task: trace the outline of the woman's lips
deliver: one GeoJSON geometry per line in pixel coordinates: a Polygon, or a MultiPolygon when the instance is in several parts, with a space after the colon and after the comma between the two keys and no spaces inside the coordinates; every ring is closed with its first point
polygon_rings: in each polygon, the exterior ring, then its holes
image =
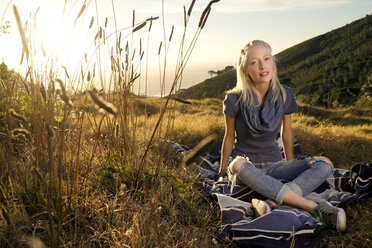
{"type": "Polygon", "coordinates": [[[263,72],[258,75],[261,77],[265,77],[270,73],[268,72],[263,72]]]}

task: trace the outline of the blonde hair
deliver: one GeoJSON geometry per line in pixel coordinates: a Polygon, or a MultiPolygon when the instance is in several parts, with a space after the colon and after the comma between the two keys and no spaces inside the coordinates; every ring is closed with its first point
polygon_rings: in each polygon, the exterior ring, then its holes
{"type": "MultiPolygon", "coordinates": [[[[257,96],[259,104],[260,104],[262,100],[260,94],[254,86],[252,81],[250,77],[246,72],[247,64],[247,60],[249,49],[255,46],[260,45],[264,45],[269,51],[271,55],[272,49],[268,43],[262,40],[254,40],[249,42],[242,48],[238,57],[236,73],[237,73],[237,82],[235,87],[226,93],[230,93],[241,94],[241,98],[245,104],[249,106],[253,106],[254,102],[253,93],[257,96]]],[[[277,100],[281,92],[283,96],[284,103],[286,99],[286,93],[278,78],[277,73],[277,69],[275,59],[273,55],[274,65],[273,75],[272,77],[270,87],[272,87],[273,95],[273,103],[277,100]]]]}

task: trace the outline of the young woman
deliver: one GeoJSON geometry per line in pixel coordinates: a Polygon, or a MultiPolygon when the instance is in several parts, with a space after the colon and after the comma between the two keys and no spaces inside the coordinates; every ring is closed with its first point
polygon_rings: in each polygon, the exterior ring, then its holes
{"type": "Polygon", "coordinates": [[[332,228],[342,231],[346,230],[346,216],[343,209],[334,207],[327,202],[316,203],[303,197],[321,185],[332,172],[333,168],[332,162],[327,157],[317,157],[301,160],[293,160],[293,135],[291,123],[291,114],[297,110],[297,104],[292,90],[280,84],[277,75],[276,63],[270,46],[266,42],[259,40],[254,40],[245,45],[241,51],[237,63],[237,83],[235,88],[227,92],[224,103],[225,125],[226,129],[222,147],[220,174],[228,174],[230,180],[234,183],[245,184],[270,200],[266,201],[252,200],[252,204],[257,214],[261,215],[270,211],[274,205],[285,204],[302,209],[319,217],[332,228]],[[284,149],[285,159],[283,161],[276,139],[280,131],[284,149]],[[289,183],[281,183],[284,179],[289,183]],[[230,155],[233,160],[229,163],[230,155]]]}

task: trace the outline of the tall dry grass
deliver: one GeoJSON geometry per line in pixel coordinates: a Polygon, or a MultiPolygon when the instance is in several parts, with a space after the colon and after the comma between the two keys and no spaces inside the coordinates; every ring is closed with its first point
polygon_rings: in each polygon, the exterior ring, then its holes
{"type": "Polygon", "coordinates": [[[333,160],[335,167],[342,168],[350,168],[353,164],[372,160],[372,121],[371,112],[369,108],[362,109],[355,106],[341,109],[327,109],[303,105],[300,109],[299,113],[295,115],[293,119],[295,135],[300,141],[302,149],[306,154],[315,155],[322,155],[327,156],[333,160]]]}
{"type": "MultiPolygon", "coordinates": [[[[171,150],[168,142],[175,127],[175,107],[170,95],[180,88],[183,72],[211,11],[211,6],[216,0],[210,2],[200,16],[198,25],[189,42],[186,37],[195,0],[192,0],[188,10],[184,7],[184,24],[174,76],[170,92],[165,92],[167,60],[174,27],[168,36],[164,30],[164,38],[160,44],[158,54],[163,57],[160,64],[159,82],[164,96],[155,106],[149,104],[148,98],[135,96],[133,84],[140,81],[147,87],[148,50],[152,25],[159,19],[151,16],[142,21],[137,21],[133,10],[132,27],[120,28],[114,18],[115,32],[108,33],[108,18],[104,24],[98,22],[98,16],[92,17],[86,32],[95,33],[94,39],[85,42],[92,45],[82,52],[80,62],[76,68],[58,64],[58,58],[48,53],[37,37],[39,30],[37,12],[24,22],[15,5],[13,9],[23,47],[21,62],[26,70],[14,87],[10,83],[4,84],[7,91],[6,112],[7,120],[2,131],[0,162],[1,162],[0,201],[2,219],[0,223],[0,243],[6,247],[36,246],[61,247],[182,247],[207,246],[215,235],[210,230],[218,220],[218,212],[215,206],[209,204],[208,196],[201,190],[196,169],[192,172],[179,170],[180,156],[171,150]],[[137,33],[146,31],[147,26],[147,44],[136,46],[134,40],[137,33]],[[17,92],[26,93],[21,104],[13,99],[17,92]],[[110,55],[110,67],[106,68],[103,54],[110,55]],[[105,86],[107,71],[109,71],[109,85],[105,86]],[[141,71],[145,59],[145,74],[141,71]]],[[[85,1],[71,21],[76,25],[84,18],[87,7],[85,1]]],[[[163,26],[165,31],[164,12],[164,0],[163,5],[163,26]]],[[[112,1],[113,12],[115,17],[115,7],[112,1]]]]}

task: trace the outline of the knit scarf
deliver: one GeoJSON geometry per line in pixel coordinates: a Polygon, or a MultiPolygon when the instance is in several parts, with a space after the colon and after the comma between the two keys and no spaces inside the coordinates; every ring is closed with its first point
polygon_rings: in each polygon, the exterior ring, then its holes
{"type": "Polygon", "coordinates": [[[273,100],[273,96],[272,87],[269,87],[265,101],[262,107],[258,106],[258,101],[256,96],[253,92],[254,102],[254,106],[248,107],[243,101],[239,101],[240,106],[240,110],[242,114],[244,120],[248,127],[248,131],[253,137],[258,138],[264,135],[265,133],[274,131],[281,124],[283,116],[284,110],[283,98],[282,92],[274,103],[273,100]]]}

